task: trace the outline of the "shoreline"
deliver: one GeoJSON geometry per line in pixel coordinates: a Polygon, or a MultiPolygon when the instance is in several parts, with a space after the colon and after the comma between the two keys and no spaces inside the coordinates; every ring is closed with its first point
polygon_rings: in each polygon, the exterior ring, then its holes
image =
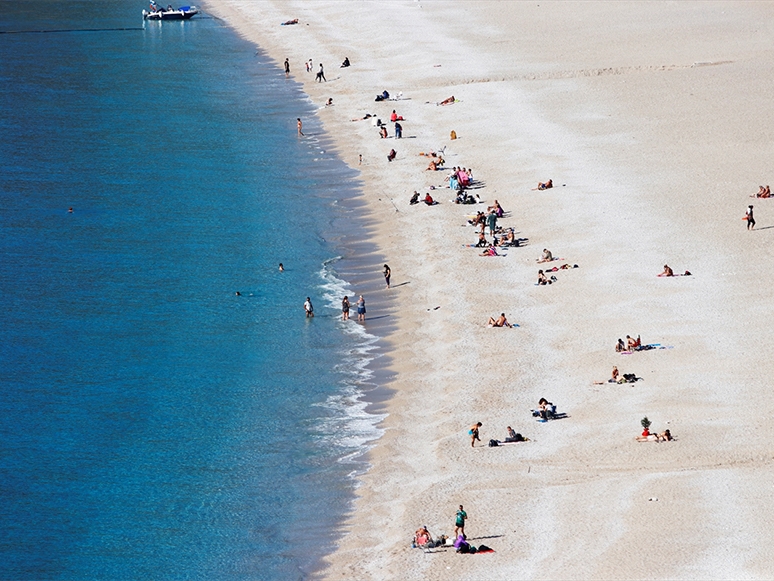
{"type": "Polygon", "coordinates": [[[344,534],[322,573],[329,578],[619,578],[764,577],[774,564],[767,552],[774,514],[763,498],[774,470],[768,422],[774,402],[764,381],[772,367],[763,357],[774,340],[766,326],[773,276],[759,265],[772,255],[767,242],[774,211],[738,192],[766,182],[773,121],[749,111],[764,110],[771,66],[765,61],[766,29],[746,30],[749,22],[766,22],[771,6],[734,3],[612,6],[608,4],[425,2],[308,5],[266,1],[259,19],[244,0],[210,0],[206,5],[278,62],[291,58],[291,72],[315,104],[333,95],[334,105],[317,113],[340,158],[361,173],[366,220],[395,277],[409,283],[393,294],[395,325],[389,335],[393,395],[386,403],[385,434],[367,456],[372,468],[360,478],[353,513],[343,527],[344,534]],[[448,166],[473,166],[483,203],[469,208],[448,203],[449,190],[436,189],[439,207],[408,206],[409,192],[440,184],[446,172],[427,172],[419,151],[445,148],[448,166]],[[530,241],[499,259],[482,258],[462,244],[474,242],[473,228],[461,228],[471,210],[483,209],[496,198],[511,214],[503,221],[530,241]],[[426,523],[434,534],[450,533],[454,509],[462,502],[470,512],[470,537],[490,539],[496,553],[478,558],[408,549],[412,531],[426,523]],[[530,444],[470,450],[464,430],[476,420],[484,421],[482,439],[503,438],[506,424],[532,439],[530,444]],[[559,272],[552,287],[533,287],[538,257],[543,246],[581,268],[559,272]],[[403,140],[379,140],[370,124],[349,119],[370,112],[386,121],[393,107],[406,117],[403,140]],[[616,338],[630,333],[673,348],[623,356],[612,351],[616,338]],[[632,443],[645,414],[659,431],[669,427],[679,440],[662,446],[632,443]],[[540,426],[527,413],[545,395],[571,417],[540,426]],[[633,386],[599,385],[614,364],[645,379],[633,386]],[[760,232],[747,233],[738,219],[747,203],[755,203],[760,232]],[[309,56],[326,64],[328,83],[319,84],[302,67],[309,56]],[[503,311],[519,329],[486,329],[486,317],[503,311]],[[740,401],[753,403],[762,413],[738,423],[740,401]],[[691,278],[657,279],[664,261],[691,278]],[[750,75],[759,91],[748,94],[736,90],[739,75],[750,75]],[[405,99],[374,104],[374,95],[384,89],[405,99]],[[534,193],[534,184],[552,177],[554,190],[534,193]],[[432,105],[453,93],[460,101],[448,108],[432,105]],[[382,159],[391,146],[399,150],[394,164],[382,159]],[[354,66],[342,71],[336,68],[346,55],[354,66]],[[289,18],[300,18],[298,26],[280,27],[289,18]],[[387,34],[384,22],[401,23],[387,34]]]}

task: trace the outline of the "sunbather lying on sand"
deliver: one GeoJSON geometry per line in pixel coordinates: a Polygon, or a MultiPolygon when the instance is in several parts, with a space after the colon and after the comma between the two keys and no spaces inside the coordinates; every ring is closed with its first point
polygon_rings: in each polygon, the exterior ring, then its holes
{"type": "Polygon", "coordinates": [[[452,96],[438,103],[438,105],[445,105],[452,104],[455,102],[455,98],[452,94],[452,96]]]}
{"type": "Polygon", "coordinates": [[[499,256],[494,246],[490,246],[486,251],[480,254],[480,256],[499,256]]]}
{"type": "Polygon", "coordinates": [[[553,188],[553,186],[552,179],[550,179],[546,182],[539,182],[537,187],[532,189],[533,191],[538,190],[544,190],[548,189],[553,188]]]}
{"type": "Polygon", "coordinates": [[[435,543],[433,539],[426,526],[422,526],[415,533],[414,541],[414,545],[419,548],[431,548],[435,546],[435,543]]]}
{"type": "Polygon", "coordinates": [[[652,441],[657,442],[663,442],[672,441],[673,438],[669,429],[668,429],[663,432],[656,434],[647,433],[647,436],[644,431],[642,435],[635,437],[636,440],[640,442],[648,442],[652,441]]]}
{"type": "Polygon", "coordinates": [[[294,25],[299,23],[298,19],[291,19],[293,20],[286,21],[282,23],[280,24],[284,26],[290,25],[294,25]]]}
{"type": "Polygon", "coordinates": [[[544,248],[543,253],[541,258],[537,260],[538,263],[542,263],[549,262],[553,261],[554,259],[551,252],[548,249],[544,248]]]}
{"type": "Polygon", "coordinates": [[[512,328],[512,326],[507,320],[504,313],[500,313],[502,314],[496,320],[492,317],[489,318],[488,325],[491,327],[505,327],[512,328]]]}
{"type": "Polygon", "coordinates": [[[357,121],[369,119],[373,116],[370,114],[366,114],[366,115],[360,118],[351,119],[352,122],[357,121]]]}

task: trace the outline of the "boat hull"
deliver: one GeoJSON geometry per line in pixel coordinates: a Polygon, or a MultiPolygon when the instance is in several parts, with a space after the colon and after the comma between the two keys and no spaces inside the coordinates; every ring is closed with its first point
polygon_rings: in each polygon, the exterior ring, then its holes
{"type": "Polygon", "coordinates": [[[149,12],[144,10],[143,13],[144,20],[188,20],[198,13],[198,10],[179,11],[181,10],[149,12]]]}

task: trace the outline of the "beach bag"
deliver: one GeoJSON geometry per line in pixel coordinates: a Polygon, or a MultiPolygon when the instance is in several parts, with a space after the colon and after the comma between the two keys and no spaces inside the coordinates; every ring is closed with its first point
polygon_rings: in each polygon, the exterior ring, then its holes
{"type": "Polygon", "coordinates": [[[494,439],[490,439],[488,445],[490,447],[498,447],[499,445],[498,441],[494,439]]]}
{"type": "Polygon", "coordinates": [[[457,135],[455,130],[452,130],[450,134],[450,138],[451,140],[455,140],[457,139],[457,135]]]}

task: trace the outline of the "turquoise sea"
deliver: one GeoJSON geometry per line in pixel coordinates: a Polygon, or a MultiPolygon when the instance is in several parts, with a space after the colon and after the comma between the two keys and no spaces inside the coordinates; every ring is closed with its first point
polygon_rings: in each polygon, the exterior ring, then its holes
{"type": "Polygon", "coordinates": [[[357,207],[357,176],[332,154],[313,114],[315,107],[277,65],[218,20],[204,15],[188,22],[142,23],[143,3],[124,0],[4,2],[0,1],[0,494],[0,579],[304,579],[312,573],[337,537],[368,442],[379,435],[377,415],[368,412],[362,394],[372,389],[377,340],[360,325],[339,321],[340,297],[376,288],[382,259],[371,254],[357,207]],[[318,316],[306,321],[302,304],[311,295],[318,316]],[[296,117],[304,117],[307,139],[296,137],[296,117]]]}

